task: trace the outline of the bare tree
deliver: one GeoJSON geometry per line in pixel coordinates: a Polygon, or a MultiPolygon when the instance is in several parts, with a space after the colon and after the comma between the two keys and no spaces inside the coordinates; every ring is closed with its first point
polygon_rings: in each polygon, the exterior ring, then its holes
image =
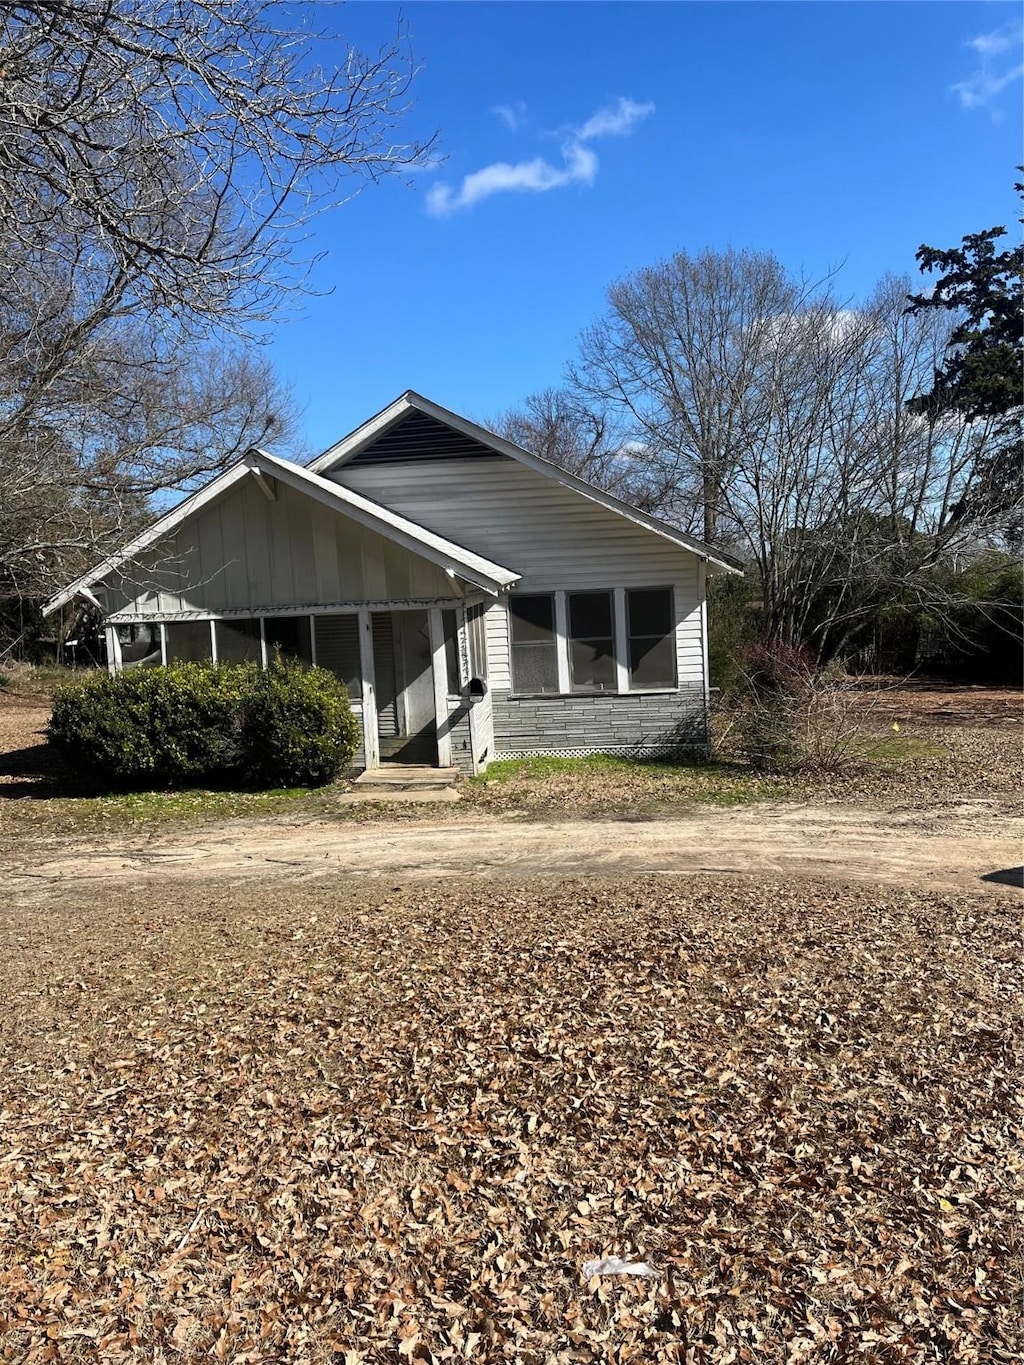
{"type": "Polygon", "coordinates": [[[692,257],[684,252],[611,286],[607,316],[582,335],[578,362],[570,368],[571,384],[588,401],[617,409],[634,445],[647,452],[653,480],[665,490],[685,491],[684,502],[700,506],[704,539],[711,544],[719,539],[722,498],[766,352],[774,353],[778,320],[793,315],[804,306],[811,290],[792,281],[771,254],[729,251],[692,257]]]}
{"type": "Polygon", "coordinates": [[[792,278],[771,255],[731,251],[691,257],[682,253],[611,287],[606,318],[584,333],[570,378],[582,402],[601,407],[645,465],[652,505],[676,519],[687,506],[702,507],[704,538],[738,547],[758,573],[764,633],[790,644],[812,643],[823,658],[840,649],[863,615],[896,592],[935,590],[928,571],[942,554],[994,530],[957,514],[981,468],[990,432],[985,421],[967,423],[957,416],[914,416],[906,406],[945,349],[952,320],[906,315],[907,280],[885,280],[865,307],[842,307],[828,284],[792,278]]]}
{"type": "Polygon", "coordinates": [[[413,62],[400,37],[371,56],[345,47],[340,65],[319,66],[317,54],[337,51],[309,23],[312,6],[283,7],[261,0],[27,0],[0,4],[0,553],[0,576],[20,591],[73,572],[128,526],[152,493],[186,488],[252,442],[286,436],[289,405],[268,364],[244,352],[291,291],[304,285],[308,263],[300,260],[303,229],[314,213],[342,202],[366,183],[413,166],[425,156],[431,141],[397,141],[394,134],[407,109],[413,62]]]}
{"type": "Polygon", "coordinates": [[[105,354],[90,353],[90,367],[72,384],[55,385],[50,405],[38,405],[31,421],[20,425],[0,445],[0,596],[34,598],[50,595],[55,573],[72,574],[116,547],[151,517],[153,496],[188,490],[259,442],[288,441],[296,435],[296,413],[290,396],[280,386],[268,360],[260,355],[202,347],[180,353],[176,367],[147,364],[147,356],[130,352],[131,335],[121,332],[120,346],[105,354]]]}

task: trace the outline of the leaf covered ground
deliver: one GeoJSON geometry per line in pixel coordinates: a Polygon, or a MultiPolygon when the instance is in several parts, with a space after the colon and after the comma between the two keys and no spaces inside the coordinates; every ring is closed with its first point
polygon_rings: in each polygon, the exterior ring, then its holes
{"type": "Polygon", "coordinates": [[[159,885],[129,885],[109,899],[6,912],[0,926],[0,1359],[13,1361],[514,1362],[1017,1362],[1024,1352],[1020,1037],[1021,933],[1015,893],[973,898],[813,883],[651,877],[626,881],[378,885],[326,882],[159,894],[159,885]],[[657,1280],[582,1279],[583,1262],[608,1254],[650,1261],[657,1280]]]}

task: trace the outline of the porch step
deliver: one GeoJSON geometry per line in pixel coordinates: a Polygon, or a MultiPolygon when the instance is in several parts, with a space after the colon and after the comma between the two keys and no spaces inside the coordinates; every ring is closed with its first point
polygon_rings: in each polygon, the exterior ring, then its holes
{"type": "Polygon", "coordinates": [[[459,801],[460,796],[454,785],[458,775],[458,769],[389,763],[379,768],[365,771],[356,778],[351,789],[338,798],[339,804],[354,804],[362,801],[385,802],[430,802],[447,803],[459,801]]]}
{"type": "Polygon", "coordinates": [[[355,785],[394,788],[438,789],[451,786],[458,778],[458,771],[455,767],[442,768],[419,765],[389,763],[385,766],[365,770],[355,781],[355,785]]]}

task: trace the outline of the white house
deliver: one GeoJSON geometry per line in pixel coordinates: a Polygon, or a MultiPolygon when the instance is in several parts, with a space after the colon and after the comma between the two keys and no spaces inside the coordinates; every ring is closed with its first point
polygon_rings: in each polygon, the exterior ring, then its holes
{"type": "Polygon", "coordinates": [[[358,765],[373,768],[390,759],[481,772],[493,758],[530,754],[646,754],[705,750],[708,689],[706,584],[709,573],[736,570],[727,556],[411,391],[304,467],[256,449],[159,520],[122,550],[51,598],[47,612],[84,597],[103,613],[111,668],[189,660],[262,661],[280,652],[333,670],[347,685],[364,734],[358,765]]]}

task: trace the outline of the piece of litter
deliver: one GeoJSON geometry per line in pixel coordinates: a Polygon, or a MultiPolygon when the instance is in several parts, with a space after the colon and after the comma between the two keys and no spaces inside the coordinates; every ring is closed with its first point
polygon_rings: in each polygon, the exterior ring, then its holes
{"type": "Polygon", "coordinates": [[[583,1277],[588,1280],[596,1275],[619,1275],[636,1276],[652,1278],[657,1277],[659,1273],[644,1262],[636,1263],[627,1262],[616,1256],[610,1256],[605,1258],[584,1263],[583,1268],[583,1277]]]}

